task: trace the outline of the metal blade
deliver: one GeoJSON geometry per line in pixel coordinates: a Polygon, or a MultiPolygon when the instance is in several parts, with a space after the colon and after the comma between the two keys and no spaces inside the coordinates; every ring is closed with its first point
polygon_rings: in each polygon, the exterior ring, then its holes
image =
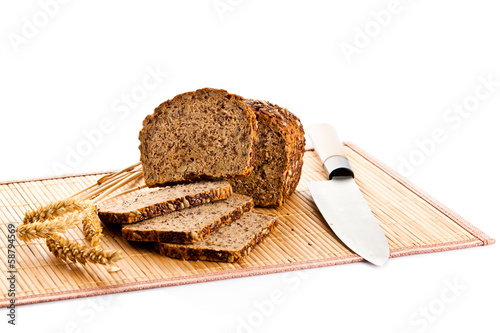
{"type": "Polygon", "coordinates": [[[390,251],[386,236],[379,225],[357,185],[352,177],[339,178],[328,181],[311,182],[307,183],[310,192],[319,210],[331,228],[342,242],[353,251],[368,261],[376,265],[382,265],[388,260],[390,251]]]}

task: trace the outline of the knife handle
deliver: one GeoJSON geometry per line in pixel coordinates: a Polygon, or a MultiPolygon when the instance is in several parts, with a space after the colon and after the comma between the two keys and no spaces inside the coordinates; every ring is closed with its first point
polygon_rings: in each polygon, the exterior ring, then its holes
{"type": "Polygon", "coordinates": [[[348,161],[342,144],[333,126],[324,123],[313,125],[309,130],[309,136],[316,151],[319,156],[330,179],[334,177],[354,177],[354,174],[348,161]]]}

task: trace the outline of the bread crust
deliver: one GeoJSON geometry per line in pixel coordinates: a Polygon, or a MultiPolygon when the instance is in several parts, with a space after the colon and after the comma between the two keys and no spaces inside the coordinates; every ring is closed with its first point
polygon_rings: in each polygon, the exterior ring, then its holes
{"type": "Polygon", "coordinates": [[[139,138],[140,142],[139,149],[141,153],[141,160],[143,167],[145,184],[150,187],[169,185],[204,180],[217,180],[234,178],[248,176],[251,172],[254,164],[257,141],[257,124],[256,117],[254,113],[241,96],[235,94],[231,94],[222,89],[204,88],[199,90],[184,93],[162,103],[155,109],[153,114],[148,115],[143,122],[143,127],[139,134],[139,138]],[[238,108],[242,110],[250,126],[249,149],[243,170],[237,174],[225,174],[218,176],[214,176],[208,173],[188,173],[174,179],[157,179],[162,177],[149,167],[149,162],[151,151],[147,146],[148,133],[153,130],[155,122],[170,109],[171,106],[189,103],[187,102],[208,95],[216,96],[221,100],[230,100],[235,103],[238,108]]]}
{"type": "Polygon", "coordinates": [[[178,197],[131,211],[122,213],[102,210],[103,209],[98,209],[98,215],[102,222],[107,223],[111,223],[128,224],[140,221],[192,206],[195,206],[218,200],[224,199],[232,194],[232,188],[229,183],[225,186],[220,188],[208,190],[204,192],[178,197]]]}
{"type": "Polygon", "coordinates": [[[252,250],[267,237],[278,224],[278,219],[276,215],[265,228],[261,229],[253,235],[243,247],[237,250],[218,249],[220,250],[201,248],[190,247],[189,245],[162,243],[156,243],[155,246],[158,251],[162,254],[172,258],[188,260],[202,260],[233,263],[240,260],[246,256],[249,255],[252,250]]]}
{"type": "MultiPolygon", "coordinates": [[[[304,130],[299,118],[287,109],[266,101],[248,99],[244,101],[252,108],[257,117],[257,120],[260,126],[259,130],[266,126],[278,132],[285,142],[284,149],[281,153],[284,154],[284,164],[280,171],[281,185],[274,189],[275,192],[270,199],[257,194],[250,188],[243,186],[245,179],[240,179],[230,180],[234,188],[235,192],[253,196],[256,206],[267,207],[279,207],[285,202],[286,198],[292,194],[296,188],[299,182],[302,170],[303,162],[303,157],[305,150],[305,135],[304,130]]],[[[257,146],[257,150],[262,149],[263,143],[258,141],[257,146]]],[[[259,166],[260,161],[256,160],[255,168],[259,166]]]]}

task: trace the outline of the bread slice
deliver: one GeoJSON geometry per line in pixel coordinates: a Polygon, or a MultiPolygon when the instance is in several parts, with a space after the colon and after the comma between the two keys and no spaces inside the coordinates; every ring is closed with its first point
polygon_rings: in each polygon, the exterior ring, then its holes
{"type": "Polygon", "coordinates": [[[133,224],[122,227],[122,236],[125,240],[159,242],[188,243],[196,242],[219,229],[222,225],[230,223],[239,218],[245,213],[249,211],[253,208],[253,203],[252,199],[246,196],[236,194],[225,199],[167,214],[133,224]]]}
{"type": "Polygon", "coordinates": [[[207,260],[212,261],[235,262],[249,254],[251,250],[267,236],[277,224],[277,217],[273,215],[256,212],[252,211],[244,215],[238,220],[228,225],[221,228],[200,241],[192,244],[157,243],[156,246],[160,253],[173,258],[193,260],[207,260]]]}
{"type": "Polygon", "coordinates": [[[256,206],[267,207],[277,207],[282,205],[287,197],[291,195],[297,186],[301,175],[305,145],[305,137],[303,127],[298,117],[286,109],[265,101],[245,100],[256,114],[258,123],[258,135],[257,148],[254,168],[250,176],[238,179],[230,180],[234,192],[243,194],[253,197],[256,206]]]}
{"type": "Polygon", "coordinates": [[[141,159],[145,181],[149,187],[206,179],[217,180],[247,175],[252,171],[257,134],[257,128],[256,117],[248,105],[243,101],[242,97],[217,89],[206,88],[195,91],[180,94],[158,106],[152,115],[148,115],[143,122],[143,127],[139,134],[141,159]]]}
{"type": "Polygon", "coordinates": [[[117,223],[128,224],[158,216],[162,214],[213,201],[224,199],[231,195],[232,191],[231,186],[228,182],[223,181],[211,182],[205,181],[196,183],[166,187],[143,192],[123,200],[113,201],[108,203],[104,202],[98,209],[98,215],[102,222],[109,223],[117,223]]]}

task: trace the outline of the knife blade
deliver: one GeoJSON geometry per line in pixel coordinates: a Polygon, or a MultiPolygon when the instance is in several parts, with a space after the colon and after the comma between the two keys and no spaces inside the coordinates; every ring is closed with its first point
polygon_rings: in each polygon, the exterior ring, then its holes
{"type": "Polygon", "coordinates": [[[334,128],[328,124],[318,124],[311,127],[309,131],[309,136],[330,180],[326,181],[308,182],[307,185],[315,203],[327,223],[341,241],[354,252],[375,265],[380,266],[387,262],[390,252],[387,238],[378,223],[354,179],[354,175],[342,145],[334,128]]]}

